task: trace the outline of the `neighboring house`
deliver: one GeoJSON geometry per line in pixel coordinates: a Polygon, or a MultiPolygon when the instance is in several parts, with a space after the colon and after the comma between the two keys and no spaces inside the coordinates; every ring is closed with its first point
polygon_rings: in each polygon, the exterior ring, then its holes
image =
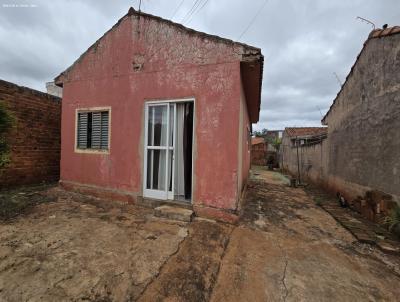
{"type": "Polygon", "coordinates": [[[262,137],[252,137],[251,140],[251,163],[252,165],[256,165],[265,166],[266,164],[267,145],[264,138],[262,137]]]}
{"type": "Polygon", "coordinates": [[[252,158],[251,162],[255,165],[267,165],[271,168],[278,168],[279,166],[281,154],[274,144],[276,142],[282,138],[283,130],[269,130],[267,131],[263,131],[261,136],[252,138],[252,158]]]}
{"type": "Polygon", "coordinates": [[[70,67],[55,79],[56,85],[63,87],[61,166],[61,182],[64,186],[94,194],[132,201],[149,202],[153,199],[165,201],[178,201],[192,205],[197,214],[228,220],[237,219],[237,208],[249,173],[251,124],[257,122],[259,117],[263,62],[263,57],[259,48],[199,32],[158,17],[138,12],[132,9],[96,42],[70,67]]]}
{"type": "Polygon", "coordinates": [[[327,151],[320,146],[327,137],[328,128],[326,127],[290,127],[284,129],[281,146],[282,158],[282,169],[289,172],[295,177],[301,181],[306,180],[312,180],[315,182],[319,182],[323,176],[323,172],[321,168],[322,164],[322,158],[321,160],[322,153],[327,151]]]}
{"type": "Polygon", "coordinates": [[[54,84],[56,83],[52,82],[47,82],[46,85],[46,89],[48,94],[56,96],[62,98],[62,88],[54,84]]]}
{"type": "Polygon", "coordinates": [[[0,188],[28,184],[34,184],[46,181],[50,182],[59,180],[60,159],[60,139],[61,117],[61,99],[48,94],[1,80],[0,81],[0,102],[4,104],[8,111],[14,117],[14,128],[7,134],[6,139],[9,149],[9,163],[0,169],[0,188]]]}
{"type": "Polygon", "coordinates": [[[284,131],[282,139],[282,145],[294,147],[298,145],[309,145],[315,142],[319,142],[321,138],[326,138],[328,130],[328,127],[287,127],[284,131]]]}
{"type": "Polygon", "coordinates": [[[267,149],[272,152],[273,151],[278,152],[278,151],[272,142],[282,139],[283,134],[283,130],[268,130],[266,133],[265,137],[264,135],[267,145],[267,149]]]}

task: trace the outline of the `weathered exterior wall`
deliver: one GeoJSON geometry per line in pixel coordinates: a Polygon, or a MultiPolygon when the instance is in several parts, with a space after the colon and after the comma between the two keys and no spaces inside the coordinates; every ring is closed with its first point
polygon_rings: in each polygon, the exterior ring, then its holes
{"type": "Polygon", "coordinates": [[[386,37],[370,39],[367,43],[346,83],[327,116],[325,120],[329,127],[328,134],[330,146],[329,151],[329,171],[332,176],[329,180],[329,185],[333,187],[342,188],[351,196],[362,195],[363,191],[373,188],[399,197],[400,193],[400,93],[400,34],[386,37]]]}
{"type": "Polygon", "coordinates": [[[252,145],[251,150],[251,164],[256,165],[265,166],[267,161],[267,147],[265,143],[259,143],[261,144],[256,144],[252,145]]]}
{"type": "Polygon", "coordinates": [[[148,18],[139,18],[135,15],[128,15],[120,21],[120,24],[112,29],[75,64],[64,80],[63,95],[61,165],[61,180],[107,188],[130,194],[134,197],[142,196],[143,153],[144,105],[146,100],[162,100],[195,97],[194,138],[194,173],[193,204],[198,207],[218,208],[233,210],[237,208],[239,173],[238,160],[240,100],[241,91],[240,62],[241,47],[231,44],[227,44],[195,34],[188,34],[185,30],[148,18]],[[75,110],[79,108],[97,107],[110,106],[112,110],[111,117],[111,140],[109,154],[83,154],[74,152],[75,130],[75,110]]]}
{"type": "Polygon", "coordinates": [[[243,88],[243,85],[241,85],[240,108],[239,138],[240,142],[238,146],[239,150],[238,154],[239,162],[238,164],[240,173],[239,172],[238,192],[239,196],[241,194],[247,181],[249,175],[250,165],[251,143],[251,139],[250,132],[251,126],[248,113],[246,99],[243,88]]]}
{"type": "Polygon", "coordinates": [[[56,83],[53,82],[47,82],[46,85],[46,90],[48,94],[62,98],[62,88],[54,84],[56,83]]]}
{"type": "Polygon", "coordinates": [[[0,188],[18,185],[39,183],[43,181],[57,181],[59,178],[60,156],[60,137],[61,115],[61,99],[41,92],[0,80],[0,102],[4,102],[6,106],[15,119],[15,126],[7,136],[7,140],[11,151],[11,160],[10,164],[0,171],[0,188]]]}
{"type": "Polygon", "coordinates": [[[328,175],[328,166],[327,159],[328,145],[329,143],[327,139],[323,140],[321,143],[307,146],[299,146],[298,151],[298,157],[297,154],[297,148],[291,144],[290,140],[291,139],[284,135],[281,147],[282,148],[283,164],[283,169],[289,172],[298,179],[298,169],[300,169],[300,180],[303,181],[313,181],[312,182],[324,185],[328,175]]]}
{"type": "MultiPolygon", "coordinates": [[[[345,84],[324,120],[328,127],[328,137],[321,144],[305,147],[299,147],[300,168],[302,177],[323,184],[334,192],[341,192],[348,200],[352,200],[358,196],[364,196],[368,190],[378,190],[393,196],[395,200],[400,200],[400,74],[400,34],[387,37],[369,39],[366,44],[345,84]]],[[[284,168],[297,176],[297,156],[295,147],[290,147],[289,138],[284,134],[283,144],[284,168]]]]}

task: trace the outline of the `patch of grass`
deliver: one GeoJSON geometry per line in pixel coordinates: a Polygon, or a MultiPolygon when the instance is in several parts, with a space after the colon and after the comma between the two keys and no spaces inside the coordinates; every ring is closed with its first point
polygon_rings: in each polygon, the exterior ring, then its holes
{"type": "Polygon", "coordinates": [[[279,175],[275,174],[272,176],[272,179],[278,181],[282,180],[282,179],[279,175]]]}
{"type": "Polygon", "coordinates": [[[106,221],[110,221],[110,216],[105,214],[101,215],[99,218],[102,220],[106,221]]]}
{"type": "Polygon", "coordinates": [[[385,217],[384,220],[384,224],[388,225],[390,231],[391,231],[398,225],[400,225],[400,206],[396,205],[391,211],[389,215],[390,216],[385,217]]]}
{"type": "Polygon", "coordinates": [[[281,181],[286,184],[290,184],[290,180],[285,175],[280,172],[274,172],[273,177],[274,180],[281,181]]]}
{"type": "Polygon", "coordinates": [[[315,203],[317,206],[321,206],[323,203],[323,199],[320,197],[315,197],[313,198],[315,203]]]}
{"type": "Polygon", "coordinates": [[[6,136],[9,132],[15,125],[15,119],[11,112],[8,110],[3,102],[0,102],[0,169],[6,167],[10,162],[10,148],[7,141],[7,137],[6,136]]]}
{"type": "Polygon", "coordinates": [[[0,220],[7,220],[15,217],[25,212],[29,208],[40,203],[55,201],[56,197],[45,194],[45,190],[52,186],[47,184],[45,185],[26,186],[10,190],[6,190],[0,191],[0,220]]]}

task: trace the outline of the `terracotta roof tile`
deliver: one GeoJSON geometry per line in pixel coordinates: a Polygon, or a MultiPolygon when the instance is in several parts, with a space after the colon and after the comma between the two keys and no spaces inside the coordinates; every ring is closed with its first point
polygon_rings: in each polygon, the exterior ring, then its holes
{"type": "Polygon", "coordinates": [[[285,128],[285,131],[289,137],[294,137],[299,136],[297,137],[311,136],[315,136],[325,134],[327,134],[327,127],[290,127],[285,128]]]}
{"type": "Polygon", "coordinates": [[[264,143],[264,138],[262,137],[252,137],[251,139],[251,143],[252,145],[256,145],[262,143],[264,143]]]}

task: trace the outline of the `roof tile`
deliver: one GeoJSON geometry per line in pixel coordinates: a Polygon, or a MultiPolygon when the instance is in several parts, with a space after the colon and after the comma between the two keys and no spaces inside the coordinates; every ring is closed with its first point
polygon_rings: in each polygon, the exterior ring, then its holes
{"type": "Polygon", "coordinates": [[[256,145],[262,143],[264,143],[264,138],[262,137],[252,137],[251,139],[251,143],[252,145],[256,145]]]}
{"type": "Polygon", "coordinates": [[[327,127],[288,127],[284,129],[286,130],[285,131],[289,137],[306,136],[314,136],[318,135],[327,134],[327,127]]]}

